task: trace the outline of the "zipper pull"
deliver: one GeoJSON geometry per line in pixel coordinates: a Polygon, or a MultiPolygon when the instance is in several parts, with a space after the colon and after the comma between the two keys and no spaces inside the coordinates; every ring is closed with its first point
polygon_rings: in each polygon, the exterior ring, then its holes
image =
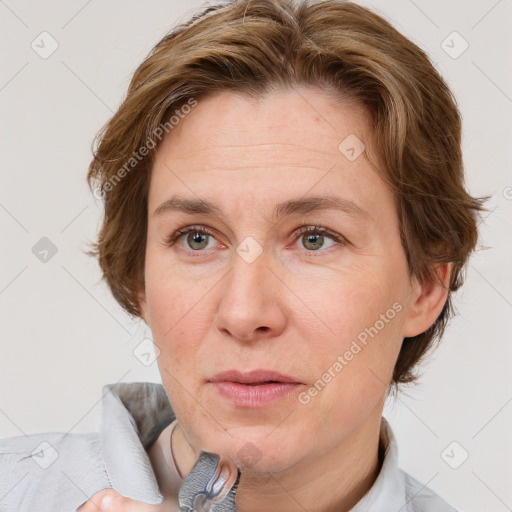
{"type": "Polygon", "coordinates": [[[241,472],[234,462],[227,457],[203,451],[190,473],[184,480],[179,490],[179,503],[181,512],[237,512],[235,501],[237,489],[241,472]]]}

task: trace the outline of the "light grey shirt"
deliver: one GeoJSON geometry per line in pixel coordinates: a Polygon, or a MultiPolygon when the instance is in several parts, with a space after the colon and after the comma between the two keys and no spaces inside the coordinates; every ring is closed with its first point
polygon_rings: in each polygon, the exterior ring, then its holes
{"type": "MultiPolygon", "coordinates": [[[[175,420],[175,415],[167,397],[164,387],[160,384],[134,382],[109,385],[103,387],[102,409],[99,433],[76,434],[72,433],[44,433],[0,439],[0,512],[74,512],[92,496],[103,489],[112,488],[128,498],[154,505],[162,504],[163,499],[147,451],[163,430],[175,420]]],[[[382,417],[381,438],[384,448],[384,459],[379,475],[371,488],[350,512],[458,512],[430,489],[399,468],[396,439],[388,422],[382,417]]]]}

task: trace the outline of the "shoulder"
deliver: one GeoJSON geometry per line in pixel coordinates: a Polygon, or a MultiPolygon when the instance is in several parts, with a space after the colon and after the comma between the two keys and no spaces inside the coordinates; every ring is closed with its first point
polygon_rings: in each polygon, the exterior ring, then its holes
{"type": "Polygon", "coordinates": [[[431,489],[417,480],[409,474],[401,469],[398,469],[400,476],[404,483],[406,503],[408,504],[407,512],[457,512],[457,510],[445,501],[431,489]]]}
{"type": "Polygon", "coordinates": [[[5,512],[41,512],[61,510],[74,511],[92,495],[105,488],[111,487],[103,462],[99,434],[95,433],[78,434],[51,432],[0,439],[0,511],[5,512]]]}

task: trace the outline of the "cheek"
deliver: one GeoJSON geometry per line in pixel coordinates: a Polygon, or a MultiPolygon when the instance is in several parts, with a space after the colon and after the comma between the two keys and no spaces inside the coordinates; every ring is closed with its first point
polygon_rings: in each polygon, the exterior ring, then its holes
{"type": "Polygon", "coordinates": [[[332,349],[342,349],[345,344],[359,335],[364,339],[364,333],[376,325],[378,331],[386,331],[386,335],[396,332],[402,318],[398,313],[403,301],[400,283],[403,279],[398,275],[391,275],[388,269],[382,268],[372,270],[370,265],[359,269],[350,268],[350,272],[331,272],[328,278],[315,280],[294,279],[290,286],[308,307],[311,315],[302,317],[301,330],[311,331],[316,330],[316,335],[310,336],[311,341],[322,339],[323,345],[328,337],[332,349]],[[401,305],[393,307],[396,302],[401,305]]]}
{"type": "Polygon", "coordinates": [[[198,283],[187,277],[169,259],[165,251],[158,249],[148,249],[146,254],[145,271],[145,283],[146,299],[148,310],[148,318],[154,337],[162,341],[169,336],[175,336],[177,331],[182,330],[193,314],[194,307],[200,302],[202,296],[206,292],[204,282],[198,283]]]}
{"type": "Polygon", "coordinates": [[[390,380],[402,341],[401,336],[404,308],[401,301],[401,293],[396,280],[386,278],[386,272],[371,272],[367,269],[364,274],[338,275],[338,279],[331,279],[318,288],[305,286],[298,291],[299,295],[308,297],[308,303],[315,315],[304,316],[298,326],[309,346],[307,350],[311,356],[310,362],[314,367],[314,378],[320,381],[316,387],[321,400],[327,408],[329,403],[343,405],[340,410],[355,410],[363,408],[381,398],[390,380]]]}
{"type": "Polygon", "coordinates": [[[174,369],[187,362],[187,352],[193,352],[196,348],[197,340],[200,340],[204,322],[200,320],[203,298],[209,288],[203,284],[195,284],[179,275],[181,274],[163,263],[159,265],[157,261],[149,259],[146,266],[146,284],[147,320],[153,334],[153,338],[161,353],[159,360],[171,362],[174,369]]]}

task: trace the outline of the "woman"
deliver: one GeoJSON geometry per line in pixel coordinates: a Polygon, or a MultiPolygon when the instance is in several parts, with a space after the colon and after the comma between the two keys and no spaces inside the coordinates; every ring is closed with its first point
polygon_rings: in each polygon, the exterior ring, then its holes
{"type": "Polygon", "coordinates": [[[414,369],[443,329],[451,313],[451,294],[462,284],[461,272],[477,241],[476,216],[483,206],[464,189],[460,137],[460,117],[450,90],[422,51],[376,14],[353,3],[335,0],[303,2],[249,0],[208,7],[162,39],[136,71],[123,104],[101,132],[87,178],[95,194],[104,198],[105,216],[94,253],[115,298],[131,315],[142,318],[152,330],[163,386],[138,383],[105,386],[101,434],[44,434],[2,441],[2,510],[159,511],[199,510],[201,498],[222,495],[211,510],[268,511],[453,511],[443,499],[397,467],[397,442],[381,411],[388,393],[415,378],[414,369]]]}

